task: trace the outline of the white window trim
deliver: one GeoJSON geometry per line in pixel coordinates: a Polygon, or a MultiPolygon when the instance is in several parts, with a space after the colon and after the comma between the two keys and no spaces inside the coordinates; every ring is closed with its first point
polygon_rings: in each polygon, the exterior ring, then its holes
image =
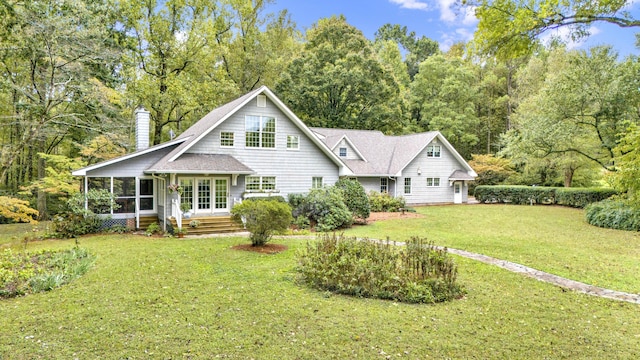
{"type": "Polygon", "coordinates": [[[279,192],[277,184],[278,184],[276,176],[246,176],[245,179],[245,193],[275,193],[279,192]],[[247,185],[248,183],[247,178],[259,178],[259,189],[247,189],[247,185]],[[265,190],[264,187],[264,183],[263,178],[273,178],[274,180],[274,189],[265,190]]]}
{"type": "Polygon", "coordinates": [[[277,132],[278,126],[277,128],[278,121],[277,117],[273,116],[263,115],[255,115],[247,114],[245,116],[244,137],[245,135],[244,144],[245,149],[275,150],[277,149],[277,138],[278,130],[277,132]],[[259,135],[259,146],[247,146],[247,135],[248,131],[246,126],[247,116],[258,117],[260,122],[259,131],[257,132],[259,135]],[[274,129],[273,134],[274,136],[273,147],[263,147],[263,139],[262,135],[264,134],[262,129],[263,123],[263,119],[273,118],[274,122],[274,129]]]}
{"type": "Polygon", "coordinates": [[[429,187],[440,187],[441,182],[439,177],[427,177],[426,180],[426,186],[429,187]],[[428,182],[430,178],[432,182],[432,185],[429,185],[428,182]],[[436,179],[438,183],[436,186],[436,179]]]}
{"type": "Polygon", "coordinates": [[[300,136],[298,135],[287,135],[287,144],[286,149],[289,150],[299,150],[300,148],[300,136]],[[297,138],[296,145],[296,147],[289,147],[289,137],[292,137],[297,138]]]}
{"type": "Polygon", "coordinates": [[[346,147],[339,147],[339,149],[338,153],[339,157],[344,157],[344,158],[348,157],[348,148],[346,147]],[[344,148],[344,155],[342,155],[342,151],[344,148]]]}
{"type": "Polygon", "coordinates": [[[441,158],[442,150],[442,146],[440,145],[428,145],[427,148],[427,157],[432,158],[441,158]],[[438,148],[437,157],[436,154],[436,148],[438,148]],[[430,151],[433,155],[429,155],[430,151]]]}
{"type": "Polygon", "coordinates": [[[412,194],[412,179],[409,177],[408,177],[404,179],[403,189],[404,193],[404,194],[408,195],[412,194]],[[407,193],[407,187],[408,186],[409,187],[409,191],[407,193]],[[407,180],[409,180],[409,184],[407,186],[407,184],[407,180]]]}
{"type": "Polygon", "coordinates": [[[234,148],[235,146],[235,133],[231,131],[221,131],[220,134],[220,147],[223,148],[234,148]],[[230,134],[231,134],[231,139],[223,139],[222,135],[223,133],[230,134]],[[234,145],[223,145],[223,140],[231,140],[233,144],[234,145]]]}

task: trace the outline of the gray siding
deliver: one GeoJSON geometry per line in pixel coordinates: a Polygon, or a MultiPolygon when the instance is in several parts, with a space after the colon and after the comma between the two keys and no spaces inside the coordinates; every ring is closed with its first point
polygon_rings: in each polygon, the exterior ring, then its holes
{"type": "Polygon", "coordinates": [[[338,156],[340,156],[340,148],[346,148],[347,150],[347,156],[345,157],[341,157],[342,159],[351,160],[362,160],[362,158],[361,158],[350,144],[350,143],[343,139],[336,146],[333,150],[333,153],[337,155],[338,156]]]}
{"type": "MultiPolygon", "coordinates": [[[[372,191],[380,192],[380,177],[358,177],[357,181],[361,183],[365,190],[367,194],[372,191]]],[[[392,196],[396,196],[396,192],[400,196],[402,196],[402,189],[396,186],[396,180],[393,178],[388,178],[388,193],[392,196]]]]}
{"type": "MultiPolygon", "coordinates": [[[[279,195],[286,196],[290,193],[307,193],[311,187],[312,177],[323,177],[324,184],[334,184],[338,179],[339,168],[291,121],[267,98],[267,106],[263,108],[256,107],[256,100],[251,101],[201,140],[190,149],[189,153],[211,153],[231,155],[255,171],[255,176],[276,176],[276,188],[280,191],[279,195]],[[245,115],[253,115],[274,116],[276,120],[276,149],[254,148],[245,148],[245,115]],[[220,132],[234,132],[234,148],[220,146],[220,132]],[[287,150],[287,135],[299,135],[299,150],[287,150]]],[[[231,198],[240,198],[244,190],[244,176],[239,176],[237,186],[230,186],[231,198]]]]}
{"type": "Polygon", "coordinates": [[[135,157],[93,170],[87,172],[87,176],[90,177],[140,177],[145,176],[144,171],[174,149],[175,147],[172,146],[165,148],[135,157]]]}
{"type": "MultiPolygon", "coordinates": [[[[459,163],[453,155],[445,146],[440,143],[435,145],[441,145],[441,157],[437,158],[431,157],[427,157],[426,149],[415,158],[402,172],[402,177],[398,177],[398,193],[405,197],[407,204],[449,203],[453,203],[454,199],[454,192],[453,187],[449,183],[449,176],[456,170],[464,169],[463,165],[459,163]],[[404,190],[404,178],[409,176],[412,180],[412,194],[403,194],[404,190]],[[427,178],[440,178],[440,187],[427,187],[427,178]],[[417,174],[420,167],[421,175],[417,174]]],[[[467,202],[467,196],[468,186],[464,185],[462,189],[463,193],[463,202],[467,202]]]]}

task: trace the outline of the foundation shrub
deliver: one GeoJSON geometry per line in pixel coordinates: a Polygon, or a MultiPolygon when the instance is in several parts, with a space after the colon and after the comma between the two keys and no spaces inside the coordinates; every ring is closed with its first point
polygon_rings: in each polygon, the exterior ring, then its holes
{"type": "Polygon", "coordinates": [[[640,231],[640,209],[627,201],[623,200],[609,199],[603,201],[587,205],[585,209],[585,214],[587,222],[592,225],[605,228],[634,231],[640,231]]]}
{"type": "Polygon", "coordinates": [[[464,288],[456,283],[457,268],[445,249],[439,249],[422,238],[414,237],[406,243],[406,247],[401,247],[390,241],[377,242],[339,236],[335,234],[324,234],[315,242],[308,242],[305,249],[298,254],[298,271],[303,282],[320,290],[361,297],[379,298],[412,303],[432,303],[448,301],[465,295],[464,288]]]}
{"type": "Polygon", "coordinates": [[[316,231],[324,232],[352,226],[353,220],[353,215],[346,205],[343,199],[343,194],[341,190],[334,186],[330,186],[319,189],[312,189],[307,195],[295,194],[289,195],[289,203],[292,208],[292,213],[297,222],[302,222],[301,216],[308,219],[310,226],[314,226],[316,231]]]}
{"type": "Polygon", "coordinates": [[[371,210],[369,198],[364,188],[357,180],[342,178],[334,185],[342,191],[343,199],[346,206],[356,219],[366,222],[366,220],[370,215],[371,210]]]}
{"type": "Polygon", "coordinates": [[[284,231],[291,225],[293,219],[291,213],[291,208],[287,203],[280,200],[266,200],[262,199],[257,201],[244,201],[234,206],[231,211],[233,220],[240,224],[243,224],[250,233],[250,239],[253,246],[262,246],[269,242],[272,236],[276,233],[284,231]]]}
{"type": "Polygon", "coordinates": [[[405,199],[401,197],[394,198],[387,193],[381,193],[374,191],[370,191],[368,195],[370,203],[370,208],[372,212],[398,212],[405,207],[405,199]]]}

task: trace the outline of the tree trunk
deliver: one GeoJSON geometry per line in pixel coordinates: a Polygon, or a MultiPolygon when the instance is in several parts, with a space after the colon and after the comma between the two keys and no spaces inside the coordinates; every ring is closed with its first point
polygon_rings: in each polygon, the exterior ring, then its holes
{"type": "Polygon", "coordinates": [[[571,187],[572,183],[572,179],[575,171],[572,167],[569,167],[565,169],[564,174],[564,187],[568,187],[567,188],[571,187]]]}
{"type": "MultiPolygon", "coordinates": [[[[37,194],[37,210],[39,211],[39,215],[38,220],[42,221],[48,219],[47,208],[47,195],[43,188],[39,188],[37,194]]],[[[42,179],[46,176],[45,167],[46,166],[45,159],[41,157],[38,157],[37,164],[37,171],[38,179],[42,179]]],[[[40,145],[44,145],[42,141],[40,145]]]]}

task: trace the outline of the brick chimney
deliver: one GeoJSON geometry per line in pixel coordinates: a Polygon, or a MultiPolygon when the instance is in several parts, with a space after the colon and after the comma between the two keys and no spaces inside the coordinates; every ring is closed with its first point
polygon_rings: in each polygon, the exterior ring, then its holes
{"type": "Polygon", "coordinates": [[[141,106],[134,111],[135,116],[136,126],[135,130],[136,140],[136,151],[143,150],[149,148],[150,119],[150,113],[141,106]]]}

